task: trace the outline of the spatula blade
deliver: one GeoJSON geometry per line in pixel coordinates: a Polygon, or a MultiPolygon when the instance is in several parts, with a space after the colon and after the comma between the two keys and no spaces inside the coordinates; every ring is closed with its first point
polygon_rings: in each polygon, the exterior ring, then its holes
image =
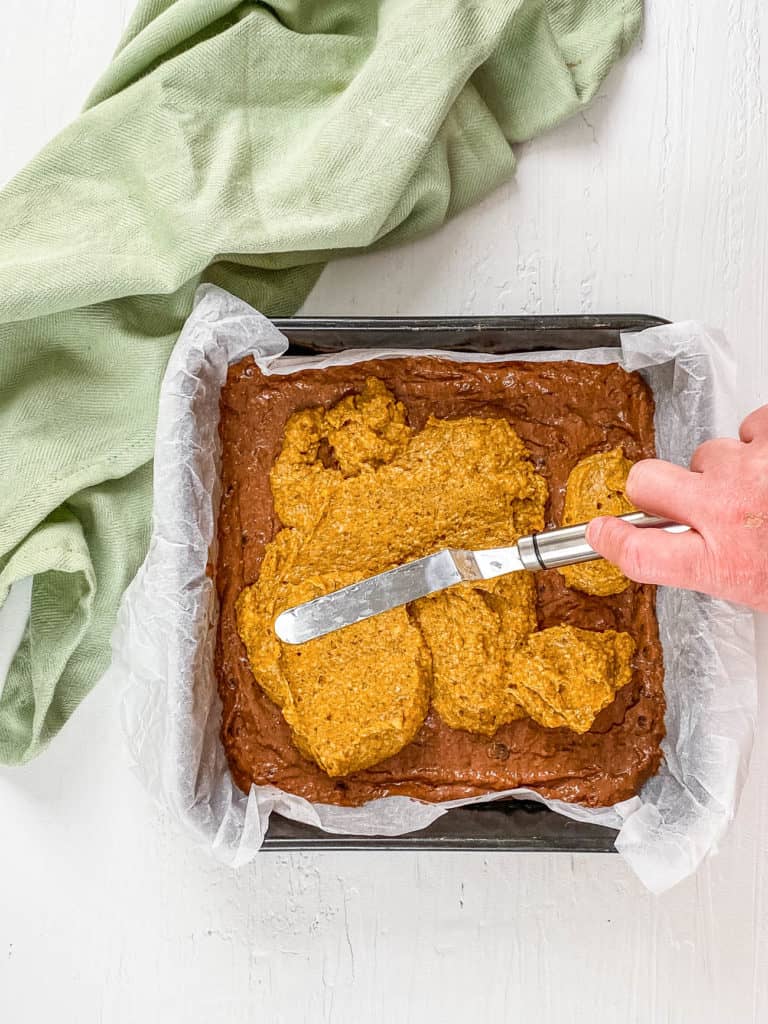
{"type": "Polygon", "coordinates": [[[472,551],[457,549],[445,549],[430,556],[409,562],[283,612],[275,621],[275,631],[279,639],[288,644],[300,644],[448,588],[462,582],[490,579],[525,568],[516,545],[497,549],[472,551]]]}
{"type": "Polygon", "coordinates": [[[446,550],[405,564],[283,612],[275,621],[275,631],[279,639],[290,644],[300,644],[447,588],[465,580],[481,578],[470,552],[446,550]]]}

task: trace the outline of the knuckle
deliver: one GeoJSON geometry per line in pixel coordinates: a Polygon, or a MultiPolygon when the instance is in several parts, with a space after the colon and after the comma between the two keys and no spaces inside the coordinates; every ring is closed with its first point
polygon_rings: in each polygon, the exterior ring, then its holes
{"type": "Polygon", "coordinates": [[[698,446],[694,453],[694,459],[699,458],[705,458],[710,455],[715,455],[724,450],[726,439],[722,438],[714,438],[706,441],[698,446]]]}
{"type": "Polygon", "coordinates": [[[759,437],[764,437],[768,435],[768,405],[763,405],[748,415],[743,421],[739,429],[739,437],[746,442],[750,442],[759,437]]]}
{"type": "Polygon", "coordinates": [[[639,539],[632,534],[628,534],[619,540],[617,547],[617,555],[616,562],[623,573],[635,582],[647,582],[646,578],[648,570],[639,539]]]}
{"type": "Polygon", "coordinates": [[[721,556],[708,545],[707,545],[701,558],[693,565],[689,567],[688,575],[690,584],[703,592],[708,592],[719,577],[723,576],[727,570],[721,556]]]}
{"type": "Polygon", "coordinates": [[[694,452],[691,461],[691,469],[695,471],[704,471],[717,465],[718,471],[727,472],[741,453],[742,443],[733,438],[720,437],[708,440],[702,443],[694,452]]]}

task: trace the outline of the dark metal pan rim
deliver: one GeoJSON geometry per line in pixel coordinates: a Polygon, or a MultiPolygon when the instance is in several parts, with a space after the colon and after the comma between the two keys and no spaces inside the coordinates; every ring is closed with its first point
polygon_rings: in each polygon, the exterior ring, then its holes
{"type": "MultiPolygon", "coordinates": [[[[642,314],[577,314],[564,316],[390,317],[288,318],[273,321],[289,340],[291,354],[322,354],[354,348],[417,348],[501,354],[514,354],[540,350],[581,350],[594,347],[619,348],[621,335],[667,324],[668,320],[642,314]]],[[[581,852],[604,853],[615,852],[616,831],[566,818],[533,801],[507,800],[466,806],[447,812],[426,829],[397,837],[368,837],[332,834],[273,814],[263,846],[263,851],[434,851],[581,852]]]]}

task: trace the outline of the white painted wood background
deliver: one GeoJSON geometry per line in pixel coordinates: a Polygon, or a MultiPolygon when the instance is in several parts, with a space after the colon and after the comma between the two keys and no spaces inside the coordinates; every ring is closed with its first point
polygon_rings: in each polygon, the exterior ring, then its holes
{"type": "MultiPolygon", "coordinates": [[[[5,1023],[214,1024],[249,1020],[293,1024],[536,1020],[538,1024],[668,1024],[754,1024],[768,1020],[768,723],[765,714],[751,777],[735,824],[721,850],[695,877],[660,899],[645,894],[618,857],[442,854],[265,856],[237,875],[213,864],[163,822],[128,771],[112,693],[101,686],[46,755],[21,771],[0,770],[0,1017],[5,1023]]],[[[650,312],[678,319],[695,316],[725,328],[738,349],[744,409],[768,401],[768,343],[765,321],[768,260],[768,126],[766,120],[768,9],[762,0],[650,0],[644,42],[610,79],[588,114],[522,149],[518,179],[436,236],[407,249],[337,264],[327,272],[307,305],[308,313],[385,313],[650,312]]],[[[106,62],[132,6],[131,0],[4,0],[0,50],[0,181],[11,177],[75,112],[106,62]]],[[[763,686],[768,685],[768,623],[759,623],[763,686]]],[[[7,616],[0,648],[12,645],[7,616]]]]}

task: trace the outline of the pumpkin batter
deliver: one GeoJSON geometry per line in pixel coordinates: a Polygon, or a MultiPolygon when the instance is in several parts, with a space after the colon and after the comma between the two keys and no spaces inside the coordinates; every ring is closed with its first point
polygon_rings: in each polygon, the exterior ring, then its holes
{"type": "Polygon", "coordinates": [[[484,548],[510,545],[520,536],[543,528],[547,488],[518,435],[504,419],[429,419],[421,431],[410,430],[403,407],[380,381],[370,377],[359,395],[348,396],[330,409],[310,408],[294,414],[286,425],[284,445],[270,475],[274,506],[284,527],[268,545],[258,582],[244,590],[237,604],[238,623],[255,679],[282,711],[299,749],[333,777],[365,769],[397,753],[413,739],[425,719],[431,695],[438,715],[452,728],[493,735],[501,725],[529,715],[543,725],[585,731],[630,675],[631,638],[614,633],[602,635],[567,628],[530,636],[536,628],[534,583],[527,573],[464,585],[297,647],[278,642],[272,624],[282,610],[444,547],[484,548]],[[522,661],[515,652],[525,642],[536,644],[522,661]],[[613,657],[617,643],[627,658],[613,657]]]}
{"type": "Polygon", "coordinates": [[[525,717],[526,713],[509,681],[510,659],[515,647],[536,629],[535,593],[532,579],[528,573],[518,573],[483,583],[464,584],[414,603],[413,609],[416,620],[431,651],[433,671],[432,694],[433,707],[444,723],[450,727],[490,736],[503,724],[525,717]]]}
{"type": "MultiPolygon", "coordinates": [[[[562,525],[567,526],[582,523],[602,515],[622,515],[636,510],[626,495],[626,481],[632,463],[624,457],[621,447],[606,452],[597,453],[581,460],[570,472],[567,483],[562,525]]],[[[566,581],[567,585],[588,594],[606,596],[622,593],[629,585],[629,581],[617,567],[601,559],[595,561],[566,566],[558,570],[566,581]]]]}
{"type": "Polygon", "coordinates": [[[516,649],[511,662],[511,672],[519,698],[528,714],[539,723],[549,728],[566,727],[577,733],[583,733],[590,729],[598,712],[611,703],[617,690],[629,683],[632,672],[631,661],[635,647],[631,636],[613,631],[593,632],[563,624],[530,635],[524,643],[516,649]]]}

